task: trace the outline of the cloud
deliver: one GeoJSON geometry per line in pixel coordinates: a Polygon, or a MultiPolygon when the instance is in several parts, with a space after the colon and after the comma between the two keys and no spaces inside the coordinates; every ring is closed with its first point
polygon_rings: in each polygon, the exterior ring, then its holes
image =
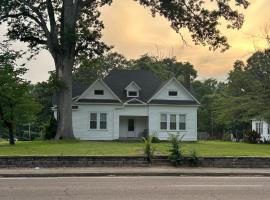
{"type": "MultiPolygon", "coordinates": [[[[133,0],[115,0],[111,5],[102,9],[102,16],[105,26],[103,33],[103,40],[110,45],[114,45],[116,51],[123,54],[129,58],[137,58],[142,55],[148,53],[152,55],[170,56],[175,55],[179,61],[188,61],[194,65],[198,72],[200,78],[215,77],[223,80],[230,69],[231,69],[235,60],[240,59],[244,60],[254,52],[259,49],[267,48],[267,44],[263,39],[265,26],[270,23],[270,7],[269,0],[250,0],[251,4],[247,10],[240,9],[245,15],[245,22],[241,30],[226,30],[223,25],[221,28],[223,34],[227,36],[231,46],[229,50],[224,53],[217,52],[210,52],[207,47],[196,46],[190,41],[190,37],[188,31],[183,31],[184,36],[188,42],[188,46],[185,46],[179,35],[170,27],[170,23],[162,17],[158,16],[154,18],[151,15],[150,11],[133,0]]],[[[46,72],[53,69],[53,63],[51,57],[48,52],[42,52],[37,59],[29,63],[30,70],[26,77],[35,82],[45,80],[49,77],[46,72]]]]}

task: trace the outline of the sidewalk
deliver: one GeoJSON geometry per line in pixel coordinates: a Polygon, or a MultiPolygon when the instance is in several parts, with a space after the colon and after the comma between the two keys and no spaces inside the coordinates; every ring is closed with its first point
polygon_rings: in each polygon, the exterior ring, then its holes
{"type": "Polygon", "coordinates": [[[126,167],[115,167],[111,168],[103,167],[98,168],[28,168],[0,169],[0,177],[80,177],[84,176],[86,177],[109,176],[265,176],[270,177],[270,169],[261,169],[232,168],[185,168],[163,167],[126,167]]]}

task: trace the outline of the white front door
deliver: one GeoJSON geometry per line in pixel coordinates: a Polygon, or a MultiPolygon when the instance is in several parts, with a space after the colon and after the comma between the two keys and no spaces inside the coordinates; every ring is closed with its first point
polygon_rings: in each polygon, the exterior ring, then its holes
{"type": "Polygon", "coordinates": [[[136,137],[135,126],[135,119],[131,118],[129,118],[128,121],[128,137],[136,137]]]}

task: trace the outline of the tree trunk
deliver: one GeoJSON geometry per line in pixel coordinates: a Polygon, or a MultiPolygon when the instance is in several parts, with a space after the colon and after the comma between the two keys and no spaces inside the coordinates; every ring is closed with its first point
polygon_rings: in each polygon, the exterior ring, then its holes
{"type": "Polygon", "coordinates": [[[61,87],[58,92],[57,97],[57,131],[55,139],[74,139],[73,129],[72,124],[72,76],[73,60],[71,59],[67,56],[63,57],[65,58],[58,57],[55,61],[57,74],[57,78],[60,82],[61,83],[61,87]]]}
{"type": "Polygon", "coordinates": [[[7,125],[9,133],[9,144],[11,145],[15,145],[14,134],[14,127],[12,123],[7,123],[7,125]]]}

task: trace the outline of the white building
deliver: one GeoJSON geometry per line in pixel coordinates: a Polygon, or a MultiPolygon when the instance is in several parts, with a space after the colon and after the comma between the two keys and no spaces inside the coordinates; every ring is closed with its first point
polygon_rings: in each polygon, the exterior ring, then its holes
{"type": "Polygon", "coordinates": [[[263,140],[270,140],[270,123],[269,123],[266,121],[262,119],[259,119],[256,118],[252,119],[252,130],[254,130],[258,133],[260,133],[262,141],[263,140]]]}
{"type": "Polygon", "coordinates": [[[162,82],[157,76],[150,72],[144,71],[118,70],[114,70],[103,80],[99,79],[87,88],[78,87],[74,86],[73,90],[73,128],[75,137],[82,140],[106,140],[129,139],[135,139],[144,136],[148,133],[155,133],[158,138],[162,140],[167,140],[170,134],[179,132],[184,135],[183,140],[188,141],[197,141],[197,110],[199,103],[193,95],[179,82],[175,78],[162,82]]]}

